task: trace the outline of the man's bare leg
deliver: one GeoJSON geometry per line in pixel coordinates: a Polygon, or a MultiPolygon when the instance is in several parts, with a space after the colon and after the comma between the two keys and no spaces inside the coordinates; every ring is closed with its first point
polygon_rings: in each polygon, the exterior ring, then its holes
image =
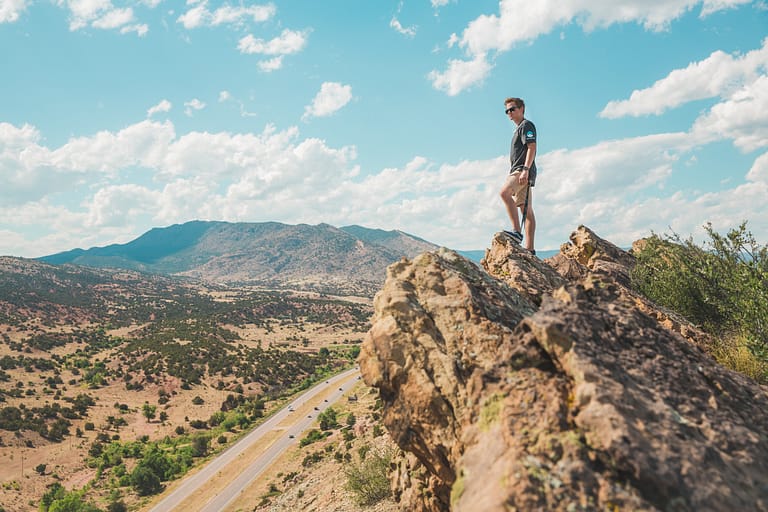
{"type": "Polygon", "coordinates": [[[525,225],[525,247],[530,251],[534,251],[534,240],[536,224],[535,216],[533,210],[532,205],[529,198],[528,210],[527,211],[525,225]]]}
{"type": "Polygon", "coordinates": [[[515,181],[517,180],[517,175],[513,176],[509,176],[506,181],[500,193],[500,196],[505,205],[509,217],[512,223],[514,230],[518,232],[521,232],[520,224],[518,214],[517,207],[512,196],[512,191],[514,188],[515,181]]]}

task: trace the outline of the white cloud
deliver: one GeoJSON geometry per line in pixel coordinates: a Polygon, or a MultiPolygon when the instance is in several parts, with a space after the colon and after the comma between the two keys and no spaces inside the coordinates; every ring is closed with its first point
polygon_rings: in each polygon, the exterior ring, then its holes
{"type": "Polygon", "coordinates": [[[133,10],[130,8],[125,8],[123,9],[114,9],[110,10],[100,17],[92,22],[91,27],[102,29],[113,29],[121,27],[133,21],[134,17],[133,10]]]}
{"type": "Polygon", "coordinates": [[[442,7],[448,4],[451,0],[431,0],[431,6],[435,8],[442,7]]]}
{"type": "Polygon", "coordinates": [[[279,36],[268,41],[256,38],[251,34],[241,38],[238,44],[238,48],[241,53],[248,54],[279,55],[283,55],[296,53],[300,51],[305,47],[308,35],[308,31],[296,31],[285,29],[279,36]]]}
{"type": "Polygon", "coordinates": [[[768,147],[768,75],[763,75],[751,83],[734,92],[728,99],[712,107],[709,112],[699,117],[692,126],[692,131],[699,139],[703,143],[724,139],[732,139],[737,147],[746,152],[768,147]]]}
{"type": "Polygon", "coordinates": [[[211,24],[214,26],[225,24],[238,24],[244,19],[249,19],[255,22],[263,22],[268,20],[273,17],[276,11],[275,6],[271,4],[265,5],[255,5],[247,7],[240,6],[234,7],[226,4],[215,10],[212,14],[211,24]]]}
{"type": "Polygon", "coordinates": [[[649,88],[633,91],[628,100],[610,101],[599,115],[603,118],[617,118],[628,115],[635,116],[650,114],[658,115],[669,109],[691,101],[714,97],[726,97],[745,85],[755,81],[762,74],[768,73],[768,37],[761,48],[749,52],[742,56],[729,55],[721,51],[714,52],[706,59],[689,64],[686,68],[674,70],[664,78],[659,80],[649,88]]]}
{"type": "Polygon", "coordinates": [[[135,24],[133,25],[127,25],[121,28],[120,33],[125,34],[132,32],[136,32],[139,37],[143,37],[148,33],[149,29],[148,25],[144,24],[135,24]]]}
{"type": "Polygon", "coordinates": [[[219,92],[219,97],[218,101],[221,102],[225,102],[232,99],[232,94],[228,92],[230,91],[223,90],[219,92]]]}
{"type": "Polygon", "coordinates": [[[746,177],[749,181],[756,182],[761,182],[766,185],[768,185],[768,153],[764,153],[756,159],[746,177]]]}
{"type": "Polygon", "coordinates": [[[171,110],[172,106],[171,102],[165,99],[163,99],[156,105],[147,110],[147,117],[150,117],[157,113],[162,112],[168,112],[171,110]]]}
{"type": "Polygon", "coordinates": [[[390,27],[399,33],[407,37],[411,37],[411,38],[415,37],[417,30],[416,26],[407,27],[403,27],[399,20],[395,17],[393,17],[390,22],[390,27]]]}
{"type": "Polygon", "coordinates": [[[264,72],[269,72],[277,70],[282,68],[283,60],[283,56],[281,55],[267,60],[261,61],[258,64],[259,69],[264,72]]]}
{"type": "Polygon", "coordinates": [[[181,15],[177,20],[177,22],[182,24],[186,29],[191,29],[200,27],[205,25],[211,13],[206,9],[206,4],[200,4],[181,15]]]}
{"type": "Polygon", "coordinates": [[[499,14],[481,15],[468,24],[459,40],[459,45],[467,54],[467,61],[450,60],[448,72],[434,71],[429,75],[435,88],[454,95],[483,80],[485,75],[481,73],[470,74],[466,72],[470,67],[483,67],[488,71],[491,65],[485,60],[496,54],[510,50],[515,44],[536,39],[558,27],[573,23],[579,24],[586,32],[620,23],[639,23],[647,30],[658,31],[666,29],[671,22],[701,4],[701,16],[751,2],[751,0],[541,0],[534,2],[523,0],[499,0],[499,14]]]}
{"type": "Polygon", "coordinates": [[[120,34],[126,34],[134,32],[141,37],[147,34],[149,29],[147,24],[135,23],[135,15],[132,7],[119,8],[115,7],[110,0],[55,0],[58,6],[66,8],[70,11],[69,22],[69,31],[77,31],[90,26],[97,29],[106,30],[119,29],[120,34]]]}
{"type": "Polygon", "coordinates": [[[125,225],[126,222],[130,222],[143,215],[148,208],[156,208],[160,194],[145,187],[134,184],[123,184],[125,185],[107,186],[98,190],[90,201],[86,202],[85,206],[89,210],[86,218],[85,227],[92,228],[117,227],[125,225]]]}
{"type": "Polygon", "coordinates": [[[185,109],[185,114],[190,117],[193,115],[194,111],[202,110],[206,107],[206,103],[205,103],[195,97],[194,99],[184,103],[185,109]]]}
{"type": "Polygon", "coordinates": [[[70,139],[66,144],[54,150],[45,159],[39,158],[35,165],[39,165],[43,162],[67,173],[89,174],[98,182],[98,174],[112,178],[123,168],[134,166],[150,168],[158,166],[170,143],[175,136],[173,125],[167,121],[162,123],[146,120],[127,127],[115,133],[108,131],[102,131],[90,137],[81,137],[70,139]]]}
{"type": "Polygon", "coordinates": [[[27,0],[0,0],[0,23],[12,23],[17,21],[22,13],[27,9],[27,0]]]}
{"type": "Polygon", "coordinates": [[[276,12],[276,8],[273,4],[245,6],[232,6],[226,3],[213,11],[209,11],[207,1],[202,1],[178,17],[177,22],[182,24],[186,29],[192,29],[206,26],[210,27],[224,25],[234,25],[238,26],[243,24],[247,21],[262,22],[266,21],[273,17],[276,12]]]}
{"type": "Polygon", "coordinates": [[[238,50],[244,54],[258,54],[272,56],[272,58],[261,61],[258,64],[260,70],[264,72],[271,72],[282,68],[284,55],[299,53],[306,45],[309,31],[296,31],[285,29],[279,36],[270,40],[259,39],[250,34],[240,39],[238,43],[238,50]]]}
{"type": "Polygon", "coordinates": [[[70,12],[70,19],[69,30],[74,31],[87,27],[93,20],[97,19],[107,12],[114,8],[110,0],[57,0],[57,5],[68,8],[70,12]]]}
{"type": "Polygon", "coordinates": [[[450,96],[454,96],[473,85],[480,83],[487,77],[493,67],[487,60],[485,54],[478,54],[473,59],[468,61],[460,60],[450,60],[448,64],[448,69],[443,73],[433,71],[427,76],[432,82],[435,89],[440,90],[446,93],[450,96]]]}
{"type": "Polygon", "coordinates": [[[305,120],[314,117],[325,117],[331,115],[342,108],[352,100],[352,89],[350,85],[345,85],[335,82],[326,82],[321,85],[320,90],[313,100],[312,104],[305,107],[305,112],[301,119],[305,120]]]}

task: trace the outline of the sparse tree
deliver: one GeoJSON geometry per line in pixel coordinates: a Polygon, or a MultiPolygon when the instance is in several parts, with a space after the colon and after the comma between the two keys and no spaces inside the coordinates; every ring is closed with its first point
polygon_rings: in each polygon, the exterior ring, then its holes
{"type": "Polygon", "coordinates": [[[142,409],[143,414],[147,419],[149,423],[155,418],[157,409],[156,405],[149,404],[148,402],[145,402],[142,409]]]}

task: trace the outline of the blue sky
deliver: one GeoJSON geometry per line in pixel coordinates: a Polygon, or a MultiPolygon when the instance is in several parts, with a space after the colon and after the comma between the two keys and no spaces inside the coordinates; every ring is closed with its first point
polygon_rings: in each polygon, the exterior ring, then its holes
{"type": "Polygon", "coordinates": [[[407,0],[399,1],[307,0],[248,2],[145,0],[0,0],[0,254],[28,257],[129,241],[150,229],[197,219],[347,225],[402,230],[455,249],[483,249],[495,232],[510,226],[497,192],[508,173],[508,147],[514,127],[502,111],[505,96],[525,98],[526,116],[537,125],[539,178],[534,191],[538,249],[556,249],[580,223],[623,247],[653,231],[699,236],[706,221],[722,232],[744,220],[760,242],[768,243],[768,6],[764,0],[407,0]]]}

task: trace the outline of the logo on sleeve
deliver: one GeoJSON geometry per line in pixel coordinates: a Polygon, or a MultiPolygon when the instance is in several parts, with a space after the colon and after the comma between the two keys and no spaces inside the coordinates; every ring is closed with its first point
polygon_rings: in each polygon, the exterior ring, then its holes
{"type": "Polygon", "coordinates": [[[527,130],[526,137],[527,139],[531,139],[534,138],[534,132],[530,130],[528,132],[527,130]]]}

